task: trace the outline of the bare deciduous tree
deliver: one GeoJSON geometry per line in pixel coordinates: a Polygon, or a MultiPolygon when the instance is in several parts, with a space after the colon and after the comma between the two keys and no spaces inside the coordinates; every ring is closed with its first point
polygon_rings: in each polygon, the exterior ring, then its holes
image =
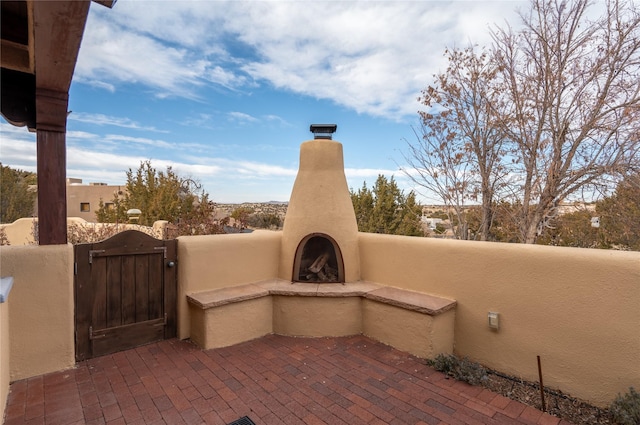
{"type": "Polygon", "coordinates": [[[493,219],[494,196],[501,190],[508,169],[503,164],[505,138],[503,133],[504,98],[496,88],[495,80],[498,70],[491,56],[485,50],[478,54],[473,47],[462,50],[446,50],[449,66],[446,71],[435,76],[435,83],[423,91],[419,101],[429,109],[420,112],[421,124],[420,133],[416,132],[417,144],[408,143],[409,151],[404,157],[411,169],[404,169],[405,173],[418,185],[437,195],[447,207],[451,222],[457,222],[455,233],[458,239],[468,239],[469,223],[466,216],[466,203],[481,203],[479,227],[474,233],[482,240],[488,240],[493,219]]]}
{"type": "Polygon", "coordinates": [[[607,184],[607,177],[625,176],[639,160],[640,150],[640,13],[632,2],[613,0],[598,4],[606,7],[605,14],[595,19],[589,17],[591,1],[532,0],[531,11],[521,14],[523,28],[517,31],[512,28],[498,29],[493,32],[495,53],[502,75],[502,91],[510,97],[511,112],[505,120],[509,138],[514,145],[513,151],[519,183],[514,197],[520,206],[517,218],[522,242],[533,243],[560,202],[585,187],[607,184]]]}
{"type": "Polygon", "coordinates": [[[531,0],[531,9],[520,14],[522,23],[517,29],[509,26],[493,30],[493,49],[477,56],[472,49],[447,51],[449,66],[423,94],[420,100],[430,110],[420,113],[424,130],[405,158],[413,169],[407,173],[418,184],[439,195],[445,204],[455,207],[476,199],[482,204],[481,238],[485,240],[490,233],[495,205],[504,200],[510,203],[520,242],[534,243],[550,219],[554,218],[559,204],[571,196],[585,191],[615,188],[614,183],[640,167],[640,12],[632,1],[610,0],[594,4],[589,0],[531,0]],[[598,8],[605,11],[597,18],[598,8]]]}

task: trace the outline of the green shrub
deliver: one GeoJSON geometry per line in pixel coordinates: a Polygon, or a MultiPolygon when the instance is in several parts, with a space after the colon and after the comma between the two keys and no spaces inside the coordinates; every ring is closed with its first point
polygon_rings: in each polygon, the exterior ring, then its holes
{"type": "Polygon", "coordinates": [[[471,361],[465,357],[462,359],[450,354],[439,354],[433,359],[427,361],[428,365],[441,372],[457,380],[466,382],[472,385],[477,385],[487,379],[487,371],[480,365],[471,361]]]}
{"type": "Polygon", "coordinates": [[[634,388],[630,387],[629,392],[623,395],[618,394],[616,398],[612,403],[609,408],[615,422],[621,425],[636,425],[640,424],[640,393],[636,392],[634,388]]]}
{"type": "Polygon", "coordinates": [[[458,360],[455,356],[447,354],[439,354],[433,359],[427,360],[427,364],[437,370],[441,372],[451,376],[456,367],[458,360]]]}

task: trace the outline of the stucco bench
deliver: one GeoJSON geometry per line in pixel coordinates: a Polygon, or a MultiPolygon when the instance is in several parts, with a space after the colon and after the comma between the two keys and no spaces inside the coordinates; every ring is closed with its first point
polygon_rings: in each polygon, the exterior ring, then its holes
{"type": "Polygon", "coordinates": [[[188,294],[187,298],[190,310],[191,328],[191,339],[200,346],[207,349],[231,345],[274,333],[283,335],[313,337],[340,336],[363,334],[417,356],[429,358],[441,353],[452,353],[456,301],[421,293],[367,282],[340,284],[320,284],[298,283],[276,279],[262,282],[188,294]]]}

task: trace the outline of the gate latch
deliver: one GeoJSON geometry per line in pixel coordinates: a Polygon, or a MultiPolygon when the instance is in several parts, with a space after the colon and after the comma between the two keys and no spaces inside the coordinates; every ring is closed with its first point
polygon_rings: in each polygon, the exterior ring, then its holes
{"type": "Polygon", "coordinates": [[[163,252],[163,258],[166,259],[167,257],[167,247],[165,246],[161,246],[163,247],[154,247],[154,250],[162,250],[163,252]]]}

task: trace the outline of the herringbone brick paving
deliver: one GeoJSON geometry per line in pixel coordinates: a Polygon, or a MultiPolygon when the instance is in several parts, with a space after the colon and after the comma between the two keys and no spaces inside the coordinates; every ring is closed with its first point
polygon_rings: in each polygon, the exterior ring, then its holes
{"type": "Polygon", "coordinates": [[[169,340],[82,362],[73,369],[19,381],[11,385],[4,423],[8,425],[33,424],[228,424],[246,415],[257,424],[520,424],[571,425],[564,421],[481,388],[454,381],[425,365],[423,361],[363,336],[332,338],[296,338],[271,335],[253,341],[222,349],[202,350],[187,341],[169,340]]]}

